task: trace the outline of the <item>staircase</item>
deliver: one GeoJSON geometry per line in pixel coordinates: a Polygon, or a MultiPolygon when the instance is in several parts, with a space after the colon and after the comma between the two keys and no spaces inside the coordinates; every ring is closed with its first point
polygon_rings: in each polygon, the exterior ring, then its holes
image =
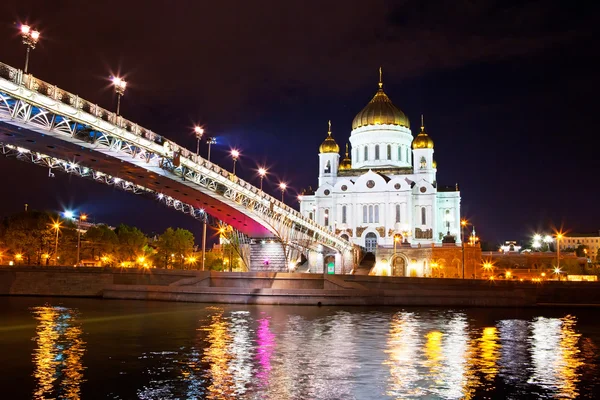
{"type": "Polygon", "coordinates": [[[360,262],[357,268],[356,267],[355,275],[368,275],[372,268],[374,267],[375,263],[375,256],[374,254],[369,252],[365,254],[365,255],[360,262]]]}

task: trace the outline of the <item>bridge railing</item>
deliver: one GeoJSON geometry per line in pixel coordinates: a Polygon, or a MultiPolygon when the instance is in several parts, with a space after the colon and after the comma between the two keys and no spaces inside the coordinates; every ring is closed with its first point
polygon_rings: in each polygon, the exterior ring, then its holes
{"type": "Polygon", "coordinates": [[[124,118],[114,112],[105,109],[74,94],[59,88],[55,85],[51,84],[4,63],[0,62],[0,77],[17,85],[22,86],[28,89],[94,116],[102,120],[120,128],[134,135],[163,146],[163,150],[171,154],[174,158],[176,154],[184,158],[186,166],[200,171],[199,167],[203,167],[211,170],[258,197],[286,212],[318,232],[322,235],[331,235],[341,242],[347,242],[338,237],[327,228],[310,219],[291,207],[271,196],[219,166],[199,156],[165,137],[124,118]]]}

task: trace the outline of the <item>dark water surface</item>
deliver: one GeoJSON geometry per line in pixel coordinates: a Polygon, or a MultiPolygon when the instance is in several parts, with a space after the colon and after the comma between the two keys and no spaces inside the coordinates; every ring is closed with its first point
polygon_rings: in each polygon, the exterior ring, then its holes
{"type": "Polygon", "coordinates": [[[578,309],[487,309],[359,308],[217,305],[87,299],[0,297],[0,375],[3,383],[0,393],[2,399],[198,399],[369,399],[392,398],[454,399],[465,398],[600,398],[600,311],[578,309]]]}

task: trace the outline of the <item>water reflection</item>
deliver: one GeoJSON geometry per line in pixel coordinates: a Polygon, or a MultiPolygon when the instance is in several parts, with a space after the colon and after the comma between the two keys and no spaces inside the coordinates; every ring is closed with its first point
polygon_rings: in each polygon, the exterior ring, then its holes
{"type": "Polygon", "coordinates": [[[573,330],[576,323],[575,317],[567,316],[561,319],[539,317],[532,324],[532,334],[530,341],[534,370],[529,382],[540,386],[554,395],[563,398],[578,398],[577,384],[580,378],[579,367],[583,364],[578,345],[580,335],[573,330]]]}
{"type": "MultiPolygon", "coordinates": [[[[122,375],[131,380],[131,392],[118,398],[163,399],[344,399],[389,398],[461,399],[478,398],[555,398],[598,397],[598,335],[592,337],[579,327],[575,317],[553,318],[493,319],[466,312],[413,310],[394,313],[378,311],[354,311],[266,308],[224,306],[202,308],[201,312],[185,313],[171,320],[174,325],[164,329],[145,322],[133,340],[126,340],[131,330],[116,330],[115,340],[125,336],[120,345],[109,347],[116,354],[87,355],[95,364],[112,357],[126,361],[115,363],[85,384],[84,397],[90,387],[122,375]]],[[[84,370],[82,359],[84,352],[94,352],[94,331],[86,321],[86,345],[83,341],[79,315],[73,309],[58,307],[40,307],[32,310],[37,322],[34,357],[36,385],[33,398],[80,398],[84,370]]]]}
{"type": "Polygon", "coordinates": [[[36,387],[33,394],[33,398],[38,399],[56,398],[71,399],[79,399],[84,369],[82,362],[82,357],[85,352],[85,343],[82,338],[82,331],[76,310],[63,307],[42,306],[31,309],[34,317],[38,323],[34,339],[36,343],[32,356],[34,367],[33,375],[36,381],[36,387]]]}
{"type": "Polygon", "coordinates": [[[214,399],[232,397],[234,392],[233,387],[233,379],[229,372],[229,361],[232,359],[227,347],[231,339],[229,331],[229,323],[223,316],[223,312],[215,313],[211,318],[211,323],[208,327],[204,328],[208,333],[206,340],[209,345],[205,350],[202,361],[209,365],[205,375],[210,382],[207,388],[207,399],[214,399]]]}
{"type": "Polygon", "coordinates": [[[275,347],[275,336],[270,329],[270,318],[266,316],[262,312],[262,318],[258,320],[259,327],[257,333],[257,353],[256,357],[258,361],[260,368],[257,374],[260,389],[264,389],[269,386],[270,378],[270,373],[272,368],[271,361],[275,347]]]}

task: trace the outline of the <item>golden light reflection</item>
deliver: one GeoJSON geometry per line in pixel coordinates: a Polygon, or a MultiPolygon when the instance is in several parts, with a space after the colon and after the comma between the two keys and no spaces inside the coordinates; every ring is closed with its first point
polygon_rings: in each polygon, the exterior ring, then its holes
{"type": "Polygon", "coordinates": [[[578,347],[578,343],[581,335],[575,332],[574,328],[576,324],[575,318],[571,316],[567,316],[561,319],[562,322],[560,330],[559,355],[557,372],[559,392],[557,397],[562,398],[574,398],[578,397],[577,384],[580,380],[579,368],[584,364],[578,347]]]}
{"type": "Polygon", "coordinates": [[[32,355],[35,369],[33,375],[37,382],[33,395],[33,399],[59,398],[64,399],[79,399],[84,369],[82,362],[82,358],[85,351],[85,343],[82,338],[82,330],[75,311],[70,308],[45,306],[33,309],[34,318],[38,321],[35,338],[36,346],[32,355]]]}
{"type": "Polygon", "coordinates": [[[210,366],[207,372],[207,378],[210,379],[210,384],[207,388],[207,399],[234,398],[234,385],[233,378],[229,370],[229,366],[232,356],[228,350],[228,345],[232,339],[229,330],[229,322],[223,318],[222,312],[211,316],[211,325],[203,329],[208,332],[207,339],[209,346],[205,351],[202,361],[210,366]]]}
{"type": "Polygon", "coordinates": [[[440,384],[442,380],[441,371],[442,367],[442,363],[444,359],[442,347],[442,340],[443,336],[442,332],[436,331],[431,331],[426,336],[427,341],[425,345],[426,366],[427,366],[430,372],[432,380],[437,384],[440,384]]]}
{"type": "Polygon", "coordinates": [[[497,363],[500,356],[500,347],[497,327],[487,327],[483,329],[481,338],[478,340],[479,356],[478,370],[484,374],[485,379],[490,382],[494,380],[498,372],[498,367],[497,363]]]}

